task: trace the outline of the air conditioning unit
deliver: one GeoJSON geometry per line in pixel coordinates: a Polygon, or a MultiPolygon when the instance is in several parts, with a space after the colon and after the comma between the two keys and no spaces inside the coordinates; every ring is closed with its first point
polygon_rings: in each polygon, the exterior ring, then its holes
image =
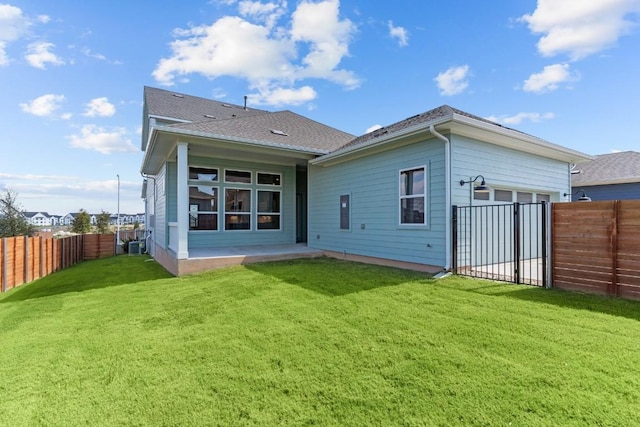
{"type": "Polygon", "coordinates": [[[128,254],[131,255],[140,255],[141,251],[141,248],[140,241],[130,241],[128,247],[128,254]]]}

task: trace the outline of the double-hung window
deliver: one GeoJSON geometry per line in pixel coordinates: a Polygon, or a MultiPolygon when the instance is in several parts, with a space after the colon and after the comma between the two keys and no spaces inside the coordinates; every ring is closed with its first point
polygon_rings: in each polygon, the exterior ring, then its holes
{"type": "Polygon", "coordinates": [[[225,230],[251,230],[251,189],[231,188],[225,188],[225,230]]]}
{"type": "Polygon", "coordinates": [[[426,178],[426,166],[423,166],[415,168],[400,170],[399,181],[400,225],[426,225],[426,189],[427,185],[426,178]]]}
{"type": "Polygon", "coordinates": [[[189,178],[190,182],[189,189],[189,230],[218,230],[218,215],[219,191],[218,187],[212,184],[219,182],[218,169],[209,167],[189,166],[189,178]]]}
{"type": "Polygon", "coordinates": [[[281,186],[282,175],[278,173],[257,172],[257,184],[259,187],[257,191],[256,221],[258,230],[281,230],[281,191],[273,188],[281,186]]]}

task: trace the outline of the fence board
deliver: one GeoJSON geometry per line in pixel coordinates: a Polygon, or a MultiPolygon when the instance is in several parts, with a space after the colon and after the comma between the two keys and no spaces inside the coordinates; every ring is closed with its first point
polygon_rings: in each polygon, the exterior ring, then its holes
{"type": "Polygon", "coordinates": [[[21,236],[1,239],[2,243],[0,250],[0,291],[7,291],[23,284],[48,275],[54,272],[86,260],[106,257],[115,255],[115,239],[113,233],[103,235],[84,235],[72,236],[58,239],[38,237],[27,237],[21,236]]]}
{"type": "Polygon", "coordinates": [[[625,298],[640,299],[640,200],[634,201],[608,201],[585,203],[557,203],[552,205],[552,249],[553,253],[552,270],[553,287],[607,295],[617,295],[625,298]]]}

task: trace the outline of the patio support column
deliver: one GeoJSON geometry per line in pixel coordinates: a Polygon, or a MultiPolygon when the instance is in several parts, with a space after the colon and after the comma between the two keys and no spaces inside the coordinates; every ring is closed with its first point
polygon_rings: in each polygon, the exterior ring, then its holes
{"type": "Polygon", "coordinates": [[[188,234],[189,230],[188,205],[188,143],[184,142],[178,142],[177,147],[177,214],[178,232],[177,259],[188,259],[189,255],[188,250],[188,234]]]}

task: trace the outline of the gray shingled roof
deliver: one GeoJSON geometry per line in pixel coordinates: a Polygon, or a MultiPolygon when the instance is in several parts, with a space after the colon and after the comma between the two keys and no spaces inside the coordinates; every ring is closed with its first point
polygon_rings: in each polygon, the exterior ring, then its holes
{"type": "MultiPolygon", "coordinates": [[[[360,146],[364,146],[381,137],[393,134],[420,124],[431,122],[443,118],[452,118],[454,114],[470,118],[490,124],[500,128],[507,129],[522,133],[522,132],[501,125],[486,119],[446,105],[441,106],[417,115],[416,115],[382,128],[373,131],[359,137],[342,147],[346,150],[360,146]]],[[[530,137],[532,135],[524,134],[530,137]]]]}
{"type": "Polygon", "coordinates": [[[271,146],[313,151],[320,154],[330,152],[353,140],[354,136],[289,111],[272,112],[244,107],[207,99],[150,87],[144,87],[145,104],[149,115],[186,121],[185,122],[162,126],[161,128],[179,130],[204,136],[204,137],[235,138],[271,146]]]}
{"type": "Polygon", "coordinates": [[[246,109],[242,106],[204,98],[182,94],[176,92],[144,86],[144,97],[148,115],[175,119],[193,122],[208,120],[212,120],[227,119],[237,117],[244,117],[266,113],[266,111],[257,109],[249,108],[246,109]]]}
{"type": "Polygon", "coordinates": [[[630,151],[625,152],[597,155],[594,160],[579,164],[574,168],[581,173],[572,174],[572,186],[589,185],[602,185],[614,183],[633,182],[640,182],[640,152],[630,151]]]}
{"type": "Polygon", "coordinates": [[[330,152],[353,140],[354,136],[330,127],[297,114],[290,111],[282,111],[265,113],[248,117],[240,117],[231,119],[202,121],[195,123],[183,123],[167,126],[167,128],[183,129],[204,134],[224,136],[265,143],[269,145],[302,149],[310,149],[320,152],[330,152]]]}

